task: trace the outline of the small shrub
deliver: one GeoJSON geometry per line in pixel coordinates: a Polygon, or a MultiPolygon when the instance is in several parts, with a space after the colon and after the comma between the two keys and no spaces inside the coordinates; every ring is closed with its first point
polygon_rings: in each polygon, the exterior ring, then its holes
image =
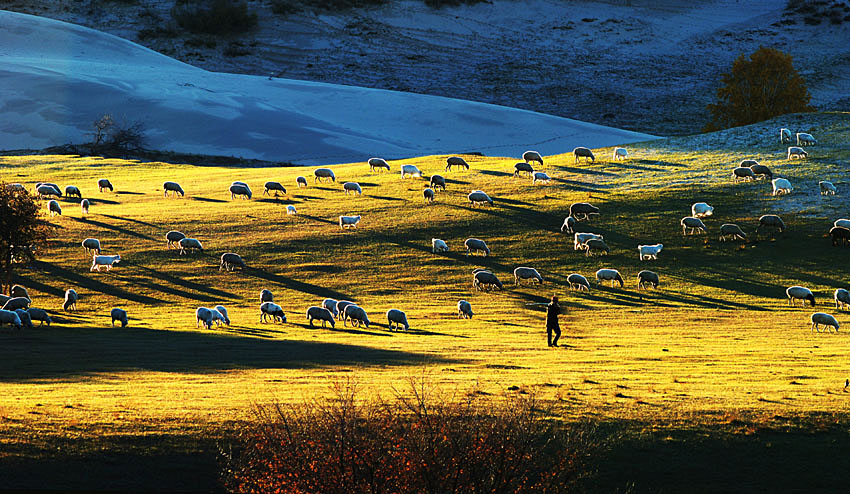
{"type": "Polygon", "coordinates": [[[258,19],[256,13],[250,11],[245,3],[232,0],[214,0],[210,1],[194,0],[177,0],[171,11],[172,17],[180,27],[194,33],[215,34],[232,34],[246,32],[256,27],[258,19]]]}
{"type": "Polygon", "coordinates": [[[123,156],[128,153],[141,150],[145,141],[143,124],[139,122],[130,124],[116,123],[112,116],[108,114],[104,114],[93,123],[92,141],[88,146],[92,154],[107,156],[123,156]]]}

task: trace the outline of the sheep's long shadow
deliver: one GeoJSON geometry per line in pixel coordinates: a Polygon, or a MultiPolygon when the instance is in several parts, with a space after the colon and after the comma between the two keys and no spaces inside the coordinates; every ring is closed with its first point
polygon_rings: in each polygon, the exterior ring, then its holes
{"type": "Polygon", "coordinates": [[[605,189],[607,186],[580,181],[565,179],[555,177],[557,178],[552,178],[553,181],[564,184],[577,191],[604,194],[609,193],[605,189]]]}
{"type": "Polygon", "coordinates": [[[338,221],[334,221],[319,217],[310,215],[303,214],[299,216],[315,221],[320,222],[331,224],[338,224],[338,221]]]}
{"type": "Polygon", "coordinates": [[[201,284],[185,280],[175,276],[140,265],[133,265],[134,268],[144,272],[144,275],[192,290],[210,295],[211,296],[199,296],[180,291],[186,297],[201,301],[228,300],[237,300],[239,296],[230,292],[220,290],[201,284]]]}
{"type": "Polygon", "coordinates": [[[113,230],[122,234],[148,240],[155,241],[152,237],[139,233],[129,229],[114,225],[112,225],[85,217],[83,218],[72,218],[74,221],[87,224],[95,225],[106,229],[113,230]]]}
{"type": "Polygon", "coordinates": [[[161,300],[146,296],[133,293],[113,286],[89,277],[80,275],[70,270],[48,262],[42,261],[35,261],[34,265],[37,269],[49,274],[52,279],[69,284],[71,288],[84,288],[89,291],[94,291],[139,303],[156,305],[162,303],[161,300]]]}
{"type": "Polygon", "coordinates": [[[478,172],[484,175],[487,175],[503,177],[512,177],[513,173],[499,171],[491,170],[479,170],[478,172]]]}
{"type": "Polygon", "coordinates": [[[287,288],[314,295],[323,298],[331,298],[339,300],[344,300],[349,299],[349,296],[335,290],[305,282],[300,281],[277,274],[271,273],[255,268],[247,268],[244,270],[247,275],[282,285],[287,288]]]}
{"type": "Polygon", "coordinates": [[[382,196],[370,194],[369,197],[376,199],[384,200],[389,201],[405,201],[405,199],[403,198],[387,196],[382,196]]]}
{"type": "Polygon", "coordinates": [[[144,195],[146,194],[142,192],[124,191],[115,191],[114,193],[118,195],[144,195]]]}
{"type": "Polygon", "coordinates": [[[123,221],[130,222],[143,225],[156,228],[162,228],[158,225],[143,221],[135,219],[112,215],[106,214],[102,214],[102,216],[117,220],[123,221]]]}
{"type": "Polygon", "coordinates": [[[215,203],[226,203],[231,201],[229,201],[220,199],[210,198],[199,196],[191,196],[190,199],[197,201],[215,203]]]}
{"type": "Polygon", "coordinates": [[[591,175],[606,176],[615,177],[619,175],[615,173],[597,170],[589,169],[577,168],[573,166],[555,166],[553,167],[559,170],[578,174],[591,175]]]}

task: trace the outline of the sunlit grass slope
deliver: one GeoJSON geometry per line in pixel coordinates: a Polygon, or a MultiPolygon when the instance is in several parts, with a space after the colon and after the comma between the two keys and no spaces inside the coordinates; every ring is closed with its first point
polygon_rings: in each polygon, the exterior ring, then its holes
{"type": "Polygon", "coordinates": [[[832,247],[825,235],[834,219],[847,216],[850,118],[843,114],[806,115],[710,135],[629,146],[630,160],[611,162],[611,149],[598,150],[596,164],[575,164],[571,153],[547,158],[544,168],[555,180],[548,186],[513,177],[514,158],[466,156],[472,170],[444,172],[445,155],[392,162],[392,173],[371,173],[365,163],[334,165],[337,182],[313,184],[312,169],[193,166],[65,156],[9,156],[0,158],[1,180],[32,185],[38,180],[77,185],[92,202],[91,214],[83,218],[77,200],[60,199],[64,214],[49,221],[57,227],[38,265],[18,273],[38,306],[55,312],[57,322],[50,328],[0,332],[0,410],[19,427],[60,429],[105,423],[132,425],[137,420],[216,423],[246,417],[251,403],[275,399],[296,400],[326,392],[329,381],[352,378],[379,394],[423,374],[436,385],[498,393],[514,386],[575,405],[575,413],[644,419],[741,410],[792,413],[847,410],[843,389],[850,338],[809,332],[810,308],[788,308],[783,289],[798,283],[814,290],[821,309],[835,314],[842,324],[850,319],[831,307],[832,290],[848,286],[850,250],[832,247]],[[604,235],[613,252],[608,257],[586,258],[559,229],[571,203],[588,200],[602,209],[587,227],[604,235]],[[371,328],[307,328],[304,311],[327,297],[354,300],[369,312],[371,328]],[[744,158],[756,158],[793,183],[794,194],[774,199],[768,182],[732,184],[730,170],[744,158]],[[719,225],[735,221],[752,237],[760,214],[779,213],[788,225],[787,233],[743,244],[718,242],[719,225]],[[821,142],[805,161],[787,161],[777,137],[779,125],[813,133],[821,142]],[[563,347],[547,349],[540,306],[557,292],[566,308],[563,347]],[[569,292],[565,277],[576,271],[593,280],[596,269],[618,268],[627,281],[624,289],[593,285],[589,293],[569,292]],[[715,206],[707,237],[683,237],[679,221],[698,200],[715,206]],[[421,199],[426,179],[400,179],[400,164],[415,164],[427,175],[446,175],[448,187],[431,206],[421,199]],[[86,236],[99,238],[107,254],[120,254],[123,260],[110,272],[93,273],[80,243],[86,236]],[[219,304],[227,306],[234,325],[209,331],[195,326],[194,308],[219,304]],[[267,287],[287,313],[287,325],[259,324],[259,291],[267,287]],[[203,242],[204,253],[183,256],[166,248],[165,233],[177,229],[203,242]],[[472,268],[490,267],[506,285],[505,291],[477,292],[472,287],[472,268]],[[408,333],[389,333],[383,312],[394,307],[406,311],[413,330],[408,333]],[[545,277],[545,285],[513,287],[513,268],[533,266],[545,277]],[[650,294],[636,291],[636,274],[647,267],[661,274],[662,287],[650,294]],[[467,237],[484,238],[494,253],[489,257],[466,257],[462,244],[467,237]],[[238,252],[249,266],[245,271],[219,272],[218,259],[223,252],[238,252]],[[252,201],[231,200],[228,187],[233,180],[247,181],[255,193],[252,201]],[[472,208],[465,197],[471,189],[483,189],[496,200],[493,206],[472,208]],[[658,261],[639,262],[637,244],[664,243],[658,261]],[[110,328],[109,309],[123,306],[131,316],[129,328],[110,328]],[[75,288],[81,295],[77,313],[60,311],[64,289],[75,288]],[[179,181],[187,193],[184,198],[164,198],[161,187],[165,180],[179,181]],[[341,231],[337,219],[342,213],[363,215],[357,231],[341,231]],[[263,196],[264,182],[283,182],[289,194],[279,199],[263,196]],[[472,320],[456,319],[457,300],[470,300],[476,315],[472,320]],[[839,196],[819,196],[816,181],[826,179],[837,184],[839,196]],[[362,198],[343,195],[344,181],[358,181],[363,188],[362,198]],[[445,239],[452,250],[447,255],[430,252],[432,237],[445,239]],[[116,192],[97,192],[96,180],[109,177],[116,192]],[[297,189],[294,178],[307,175],[310,187],[297,189]],[[298,208],[296,216],[285,215],[288,203],[298,208]]]}

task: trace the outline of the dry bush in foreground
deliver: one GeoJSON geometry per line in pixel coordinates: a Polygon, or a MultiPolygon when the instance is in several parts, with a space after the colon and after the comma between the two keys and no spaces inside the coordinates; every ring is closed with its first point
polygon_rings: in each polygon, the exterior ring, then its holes
{"type": "Polygon", "coordinates": [[[546,418],[550,410],[543,409],[534,398],[515,396],[494,399],[471,393],[460,399],[426,396],[425,386],[414,386],[413,392],[406,396],[398,394],[392,401],[360,400],[354,385],[336,385],[334,396],[297,406],[280,404],[256,407],[257,421],[240,435],[240,452],[229,455],[225,479],[228,488],[236,492],[326,493],[333,494],[370,493],[560,493],[576,491],[577,482],[590,474],[592,461],[601,448],[595,428],[587,424],[566,424],[546,418]]]}

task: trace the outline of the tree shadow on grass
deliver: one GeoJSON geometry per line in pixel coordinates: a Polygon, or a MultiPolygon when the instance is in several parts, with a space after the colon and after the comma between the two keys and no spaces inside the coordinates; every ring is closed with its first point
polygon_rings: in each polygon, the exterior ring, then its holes
{"type": "Polygon", "coordinates": [[[160,228],[162,226],[131,218],[128,218],[120,216],[106,214],[102,214],[102,216],[117,220],[123,221],[130,222],[143,225],[156,228],[160,228]]]}
{"type": "Polygon", "coordinates": [[[272,273],[256,268],[247,268],[243,271],[250,276],[278,284],[286,288],[314,295],[323,298],[332,298],[338,300],[344,300],[349,299],[349,295],[344,294],[335,290],[305,282],[300,281],[277,274],[272,273]]]}
{"type": "Polygon", "coordinates": [[[112,230],[122,234],[139,238],[154,241],[152,237],[136,232],[132,230],[114,225],[112,225],[99,221],[88,218],[90,217],[76,218],[72,217],[71,219],[77,222],[97,226],[106,229],[112,230]]]}
{"type": "MultiPolygon", "coordinates": [[[[35,261],[34,265],[36,269],[49,274],[51,279],[61,286],[69,286],[79,290],[81,288],[93,292],[98,292],[116,297],[122,299],[144,304],[161,304],[161,300],[127,291],[108,284],[91,277],[83,276],[75,272],[57,265],[43,261],[35,261]]],[[[29,283],[33,280],[26,280],[29,283]]]]}

